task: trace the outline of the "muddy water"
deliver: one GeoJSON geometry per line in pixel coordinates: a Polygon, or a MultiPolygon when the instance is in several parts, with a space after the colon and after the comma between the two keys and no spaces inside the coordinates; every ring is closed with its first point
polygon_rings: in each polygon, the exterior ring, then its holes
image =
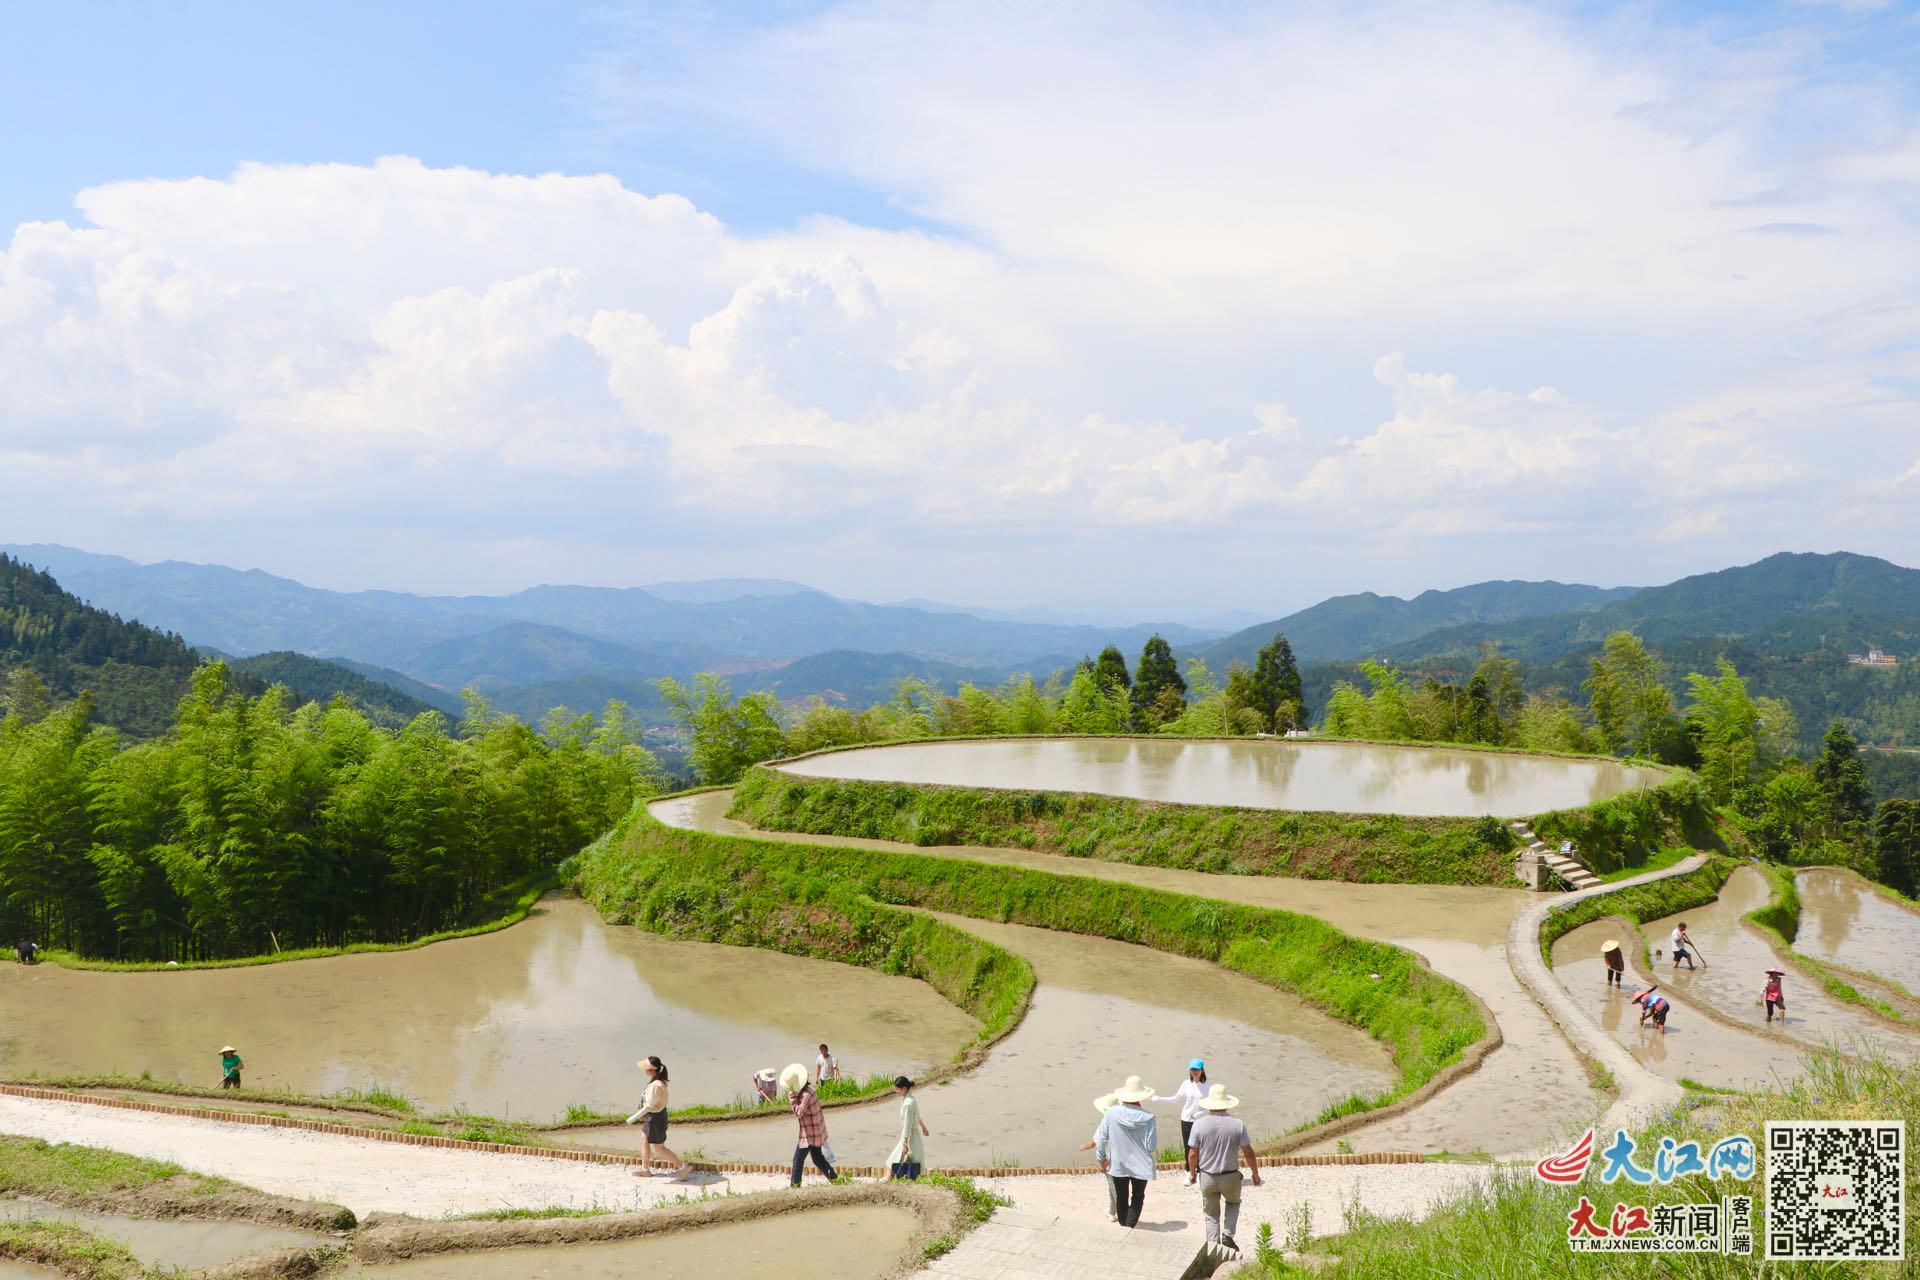
{"type": "Polygon", "coordinates": [[[32,1264],[4,1259],[0,1259],[0,1280],[62,1280],[61,1273],[52,1269],[32,1264]]]}
{"type": "Polygon", "coordinates": [[[623,1112],[636,1103],[642,1081],[634,1060],[655,1052],[670,1064],[673,1103],[724,1102],[745,1091],[755,1068],[813,1056],[812,1045],[825,1039],[858,1070],[910,1071],[951,1057],[979,1025],[919,981],[764,951],[662,939],[638,929],[605,925],[589,906],[571,897],[551,897],[522,925],[408,952],[351,956],[236,969],[123,974],[9,966],[0,975],[0,1070],[8,1074],[151,1071],[157,1078],[218,1081],[217,1050],[230,1041],[242,1049],[248,1087],[323,1092],[378,1083],[433,1105],[545,1122],[575,1102],[623,1112]]]}
{"type": "MultiPolygon", "coordinates": [[[[1295,999],[1246,977],[1202,962],[1128,944],[1015,925],[939,917],[1030,959],[1039,985],[1022,1025],[995,1047],[987,1063],[965,1078],[919,1091],[930,1161],[941,1167],[1015,1161],[1023,1165],[1073,1164],[1091,1158],[1074,1152],[1096,1126],[1089,1102],[1134,1073],[1169,1095],[1185,1077],[1186,1062],[1196,1056],[1207,1059],[1211,1081],[1224,1083],[1244,1102],[1238,1113],[1260,1137],[1274,1136],[1311,1117],[1332,1099],[1383,1087],[1394,1077],[1388,1054],[1378,1043],[1295,999]]],[[[785,1110],[768,1119],[678,1128],[681,1143],[720,1160],[785,1160],[792,1152],[795,1122],[785,1110]]],[[[898,1135],[898,1107],[890,1102],[828,1111],[828,1126],[837,1157],[857,1165],[881,1165],[898,1135]]],[[[1161,1145],[1178,1145],[1177,1110],[1159,1104],[1161,1145]]],[[[585,1140],[598,1146],[604,1132],[585,1140]]]]}
{"type": "Polygon", "coordinates": [[[1219,742],[1113,738],[932,742],[829,753],[778,765],[787,772],[806,776],[1093,793],[1189,804],[1438,816],[1524,815],[1586,805],[1623,791],[1665,782],[1664,774],[1608,761],[1556,759],[1450,749],[1350,743],[1265,740],[1219,742]]]}
{"type": "Polygon", "coordinates": [[[1774,965],[1790,969],[1783,982],[1788,1015],[1783,1026],[1777,1018],[1773,1028],[1807,1044],[1866,1041],[1892,1048],[1896,1041],[1911,1044],[1910,1037],[1854,1006],[1837,1001],[1783,963],[1763,936],[1742,921],[1742,916],[1768,903],[1772,891],[1765,876],[1753,867],[1741,867],[1729,877],[1717,901],[1648,923],[1644,928],[1648,943],[1666,953],[1654,966],[1665,993],[1677,1002],[1705,1004],[1739,1022],[1766,1028],[1763,994],[1766,967],[1774,965]],[[1683,919],[1707,964],[1691,971],[1683,963],[1676,972],[1671,961],[1671,932],[1683,919]]]}
{"type": "Polygon", "coordinates": [[[35,1201],[0,1199],[0,1223],[31,1219],[69,1223],[98,1236],[121,1243],[149,1266],[187,1270],[212,1266],[255,1253],[292,1247],[308,1247],[328,1242],[329,1238],[319,1234],[237,1222],[142,1219],[63,1208],[35,1201]]]}
{"type": "Polygon", "coordinates": [[[1920,996],[1920,916],[1882,898],[1852,873],[1832,868],[1815,868],[1799,872],[1795,880],[1802,903],[1802,915],[1794,947],[1801,952],[1895,980],[1920,996]]]}
{"type": "Polygon", "coordinates": [[[1350,883],[1252,876],[1232,876],[1068,858],[1019,850],[965,846],[912,848],[891,842],[762,832],[726,817],[732,793],[719,790],[655,803],[649,812],[668,825],[754,836],[1021,866],[1060,874],[1106,879],[1314,915],[1351,934],[1401,944],[1421,955],[1438,971],[1468,987],[1488,1005],[1505,1039],[1478,1070],[1411,1111],[1344,1136],[1355,1151],[1485,1151],[1496,1155],[1525,1153],[1558,1140],[1602,1109],[1604,1099],[1591,1088],[1584,1067],[1558,1030],[1512,974],[1504,948],[1512,916],[1530,897],[1525,891],[1478,887],[1350,883]]]}
{"type": "Polygon", "coordinates": [[[1638,1026],[1640,1009],[1628,998],[1647,984],[1636,958],[1639,942],[1630,925],[1616,917],[1581,926],[1556,941],[1552,951],[1555,974],[1572,997],[1593,1015],[1605,1031],[1631,1051],[1650,1070],[1672,1079],[1689,1078],[1704,1084],[1732,1088],[1765,1087],[1800,1074],[1806,1048],[1777,1024],[1769,1031],[1762,1020],[1750,1031],[1736,1030],[1714,1021],[1698,1008],[1693,997],[1668,985],[1667,965],[1660,966],[1659,987],[1672,1003],[1666,1035],[1638,1026]],[[1625,992],[1607,987],[1599,948],[1608,937],[1619,940],[1629,959],[1625,992]]]}
{"type": "Polygon", "coordinates": [[[557,1245],[450,1254],[353,1269],[347,1275],[377,1280],[624,1280],[632,1275],[671,1280],[865,1280],[887,1274],[909,1245],[917,1224],[909,1210],[888,1206],[857,1206],[802,1212],[609,1243],[557,1245]]]}

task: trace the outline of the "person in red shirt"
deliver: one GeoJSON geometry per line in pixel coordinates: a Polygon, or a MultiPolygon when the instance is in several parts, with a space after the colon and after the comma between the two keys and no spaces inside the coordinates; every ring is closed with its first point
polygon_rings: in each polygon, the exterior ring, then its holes
{"type": "Polygon", "coordinates": [[[781,1084],[788,1096],[798,1124],[798,1135],[792,1163],[791,1186],[800,1187],[806,1161],[810,1158],[818,1169],[831,1181],[837,1176],[824,1150],[828,1142],[827,1130],[820,1102],[804,1065],[794,1062],[781,1073],[781,1084]]]}
{"type": "Polygon", "coordinates": [[[1783,1023],[1785,1018],[1783,986],[1781,986],[1785,970],[1777,966],[1766,969],[1767,978],[1764,990],[1764,1000],[1766,1011],[1766,1019],[1769,1024],[1773,1021],[1777,1008],[1783,1023]]]}

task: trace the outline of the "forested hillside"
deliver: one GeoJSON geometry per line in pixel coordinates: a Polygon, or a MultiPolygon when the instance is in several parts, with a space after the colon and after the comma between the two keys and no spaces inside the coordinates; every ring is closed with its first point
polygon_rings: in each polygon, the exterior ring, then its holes
{"type": "Polygon", "coordinates": [[[164,633],[82,603],[61,589],[51,576],[0,553],[0,675],[18,668],[30,669],[54,698],[66,699],[90,692],[97,717],[141,735],[160,732],[166,725],[200,658],[177,636],[164,633]]]}
{"type": "Polygon", "coordinates": [[[258,680],[262,685],[284,685],[299,702],[327,703],[340,696],[363,713],[372,724],[387,728],[400,728],[424,712],[439,709],[384,683],[325,660],[287,651],[280,651],[234,660],[229,664],[234,672],[258,680]]]}
{"type": "Polygon", "coordinates": [[[221,958],[360,942],[399,942],[470,922],[505,885],[549,871],[623,815],[639,787],[657,785],[657,771],[618,706],[594,718],[552,719],[538,730],[475,703],[457,738],[439,712],[427,712],[400,729],[381,729],[349,705],[294,704],[280,687],[251,698],[238,690],[224,663],[195,670],[170,733],[128,747],[114,730],[94,723],[87,696],[36,714],[16,709],[0,720],[0,939],[23,935],[89,956],[140,960],[221,958]]]}

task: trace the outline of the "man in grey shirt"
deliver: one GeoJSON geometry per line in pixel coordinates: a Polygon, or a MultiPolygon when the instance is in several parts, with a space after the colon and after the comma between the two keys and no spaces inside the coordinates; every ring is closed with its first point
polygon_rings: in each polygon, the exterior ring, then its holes
{"type": "Polygon", "coordinates": [[[1258,1159],[1245,1124],[1228,1113],[1241,1101],[1227,1094],[1224,1085],[1214,1084],[1199,1105],[1207,1113],[1194,1123],[1186,1156],[1190,1186],[1197,1176],[1201,1189],[1206,1241],[1235,1251],[1239,1248],[1233,1237],[1239,1214],[1243,1178],[1238,1165],[1244,1156],[1254,1186],[1261,1185],[1258,1159]],[[1222,1202],[1225,1206],[1224,1231],[1222,1227],[1222,1202]]]}

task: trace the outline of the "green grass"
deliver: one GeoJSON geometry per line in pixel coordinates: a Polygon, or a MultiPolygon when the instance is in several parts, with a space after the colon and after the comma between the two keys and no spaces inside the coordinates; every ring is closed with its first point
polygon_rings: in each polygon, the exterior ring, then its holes
{"type": "MultiPolygon", "coordinates": [[[[41,950],[39,960],[69,969],[120,972],[175,971],[245,967],[347,955],[411,950],[454,939],[477,936],[503,929],[524,920],[540,897],[560,883],[553,874],[545,873],[499,890],[474,911],[480,922],[398,943],[355,943],[337,947],[312,947],[260,955],[168,963],[164,961],[122,961],[85,957],[63,950],[41,950]]],[[[6,963],[18,963],[10,948],[1,957],[6,963]]]]}
{"type": "Polygon", "coordinates": [[[1712,856],[1700,867],[1691,872],[1589,898],[1550,912],[1541,927],[1540,944],[1543,961],[1550,967],[1552,943],[1565,934],[1593,920],[1616,915],[1642,923],[1703,905],[1717,898],[1722,887],[1737,865],[1730,857],[1712,856]]]}
{"type": "MultiPolygon", "coordinates": [[[[1911,1026],[1920,1025],[1920,1021],[1890,1004],[1864,992],[1850,982],[1841,968],[1798,951],[1792,946],[1798,936],[1802,907],[1797,888],[1797,866],[1768,863],[1762,867],[1773,888],[1773,900],[1744,917],[1769,936],[1790,961],[1815,980],[1827,994],[1838,1000],[1868,1009],[1893,1022],[1911,1026]]],[[[1899,984],[1883,979],[1893,989],[1905,991],[1899,984]]],[[[1888,894],[1897,900],[1898,894],[1888,894]]]]}
{"type": "Polygon", "coordinates": [[[1665,869],[1677,864],[1698,851],[1687,847],[1669,847],[1654,851],[1646,857],[1644,861],[1636,865],[1622,865],[1602,873],[1596,873],[1603,882],[1614,882],[1665,869]]]}
{"type": "Polygon", "coordinates": [[[920,1180],[925,1184],[945,1188],[958,1196],[969,1219],[977,1223],[983,1223],[989,1220],[997,1209],[1011,1206],[1012,1200],[979,1187],[971,1178],[930,1171],[920,1180]]]}
{"type": "Polygon", "coordinates": [[[1258,874],[1368,882],[1401,882],[1496,885],[1510,882],[1515,835],[1499,820],[1342,814],[1168,804],[1122,797],[805,778],[760,765],[737,782],[730,816],[770,830],[882,839],[920,846],[969,845],[1021,848],[1056,855],[1229,874],[1258,874]]]}
{"type": "Polygon", "coordinates": [[[1657,787],[1623,793],[1587,807],[1546,813],[1533,818],[1533,831],[1551,847],[1570,839],[1579,850],[1581,862],[1604,880],[1613,872],[1636,874],[1647,869],[1652,859],[1664,851],[1683,847],[1688,851],[1725,851],[1727,845],[1701,784],[1692,774],[1676,773],[1671,780],[1657,787]]]}
{"type": "Polygon", "coordinates": [[[71,1223],[29,1220],[18,1222],[0,1222],[0,1259],[14,1259],[53,1267],[74,1280],[145,1280],[158,1274],[145,1267],[124,1245],[91,1234],[71,1223]]]}
{"type": "Polygon", "coordinates": [[[930,1261],[942,1257],[957,1247],[959,1243],[958,1238],[948,1233],[942,1233],[927,1239],[922,1248],[922,1255],[925,1260],[930,1261]]]}
{"type": "Polygon", "coordinates": [[[25,1196],[50,1199],[69,1204],[85,1204],[109,1193],[184,1177],[190,1180],[190,1190],[210,1195],[234,1189],[236,1184],[211,1176],[187,1173],[181,1166],[103,1149],[65,1144],[53,1144],[29,1138],[0,1136],[0,1196],[25,1196]]]}
{"type": "MultiPolygon", "coordinates": [[[[214,1205],[227,1196],[252,1194],[249,1189],[223,1178],[187,1171],[178,1165],[100,1148],[0,1135],[0,1197],[31,1197],[73,1207],[111,1207],[118,1195],[165,1183],[166,1199],[180,1207],[190,1207],[202,1199],[214,1205]]],[[[350,1228],[356,1223],[353,1214],[342,1207],[315,1205],[316,1213],[335,1227],[350,1228]]]]}
{"type": "MultiPolygon", "coordinates": [[[[1900,1264],[1804,1263],[1774,1268],[1760,1260],[1765,1240],[1756,1237],[1754,1256],[1622,1254],[1577,1256],[1567,1250],[1567,1213],[1582,1193],[1593,1200],[1604,1222],[1617,1201],[1643,1205],[1713,1201],[1737,1191],[1756,1195],[1756,1228],[1764,1211],[1761,1170],[1752,1182],[1709,1182],[1697,1176],[1624,1192],[1600,1183],[1597,1160],[1580,1187],[1558,1187],[1542,1183],[1526,1165],[1496,1169],[1491,1188],[1452,1195],[1426,1220],[1416,1223],[1378,1218],[1359,1206],[1349,1206],[1342,1233],[1307,1246],[1326,1260],[1316,1271],[1290,1267],[1277,1257],[1261,1258],[1262,1273],[1268,1277],[1317,1275],[1345,1280],[1428,1280],[1456,1276],[1509,1280],[1603,1277],[1624,1280],[1748,1280],[1755,1276],[1829,1278],[1910,1275],[1900,1264]]],[[[1707,1141],[1742,1132],[1758,1139],[1767,1121],[1809,1119],[1904,1119],[1910,1129],[1920,1124],[1920,1068],[1879,1059],[1859,1061],[1830,1050],[1812,1054],[1806,1074],[1780,1094],[1716,1094],[1704,1112],[1691,1101],[1633,1134],[1642,1151],[1658,1147],[1661,1136],[1707,1141]]],[[[1914,1184],[1920,1169],[1910,1160],[1906,1196],[1909,1240],[1914,1236],[1920,1193],[1914,1184]]]]}
{"type": "Polygon", "coordinates": [[[1346,1099],[1328,1109],[1332,1115],[1376,1108],[1399,1098],[1454,1063],[1489,1032],[1472,998],[1455,983],[1425,968],[1412,953],[1389,944],[1352,937],[1311,916],[1151,889],[1120,881],[1090,880],[1011,866],[669,829],[643,813],[620,840],[599,844],[575,864],[578,889],[608,918],[679,936],[781,949],[922,977],[996,1032],[996,1020],[1022,1008],[1032,979],[1024,961],[895,904],[1114,939],[1213,962],[1295,995],[1380,1040],[1391,1051],[1399,1079],[1378,1093],[1346,1099]]]}
{"type": "Polygon", "coordinates": [[[402,1133],[453,1138],[473,1142],[525,1146],[540,1145],[540,1138],[536,1131],[526,1124],[504,1121],[484,1116],[455,1116],[446,1118],[408,1121],[399,1126],[402,1133]]]}

